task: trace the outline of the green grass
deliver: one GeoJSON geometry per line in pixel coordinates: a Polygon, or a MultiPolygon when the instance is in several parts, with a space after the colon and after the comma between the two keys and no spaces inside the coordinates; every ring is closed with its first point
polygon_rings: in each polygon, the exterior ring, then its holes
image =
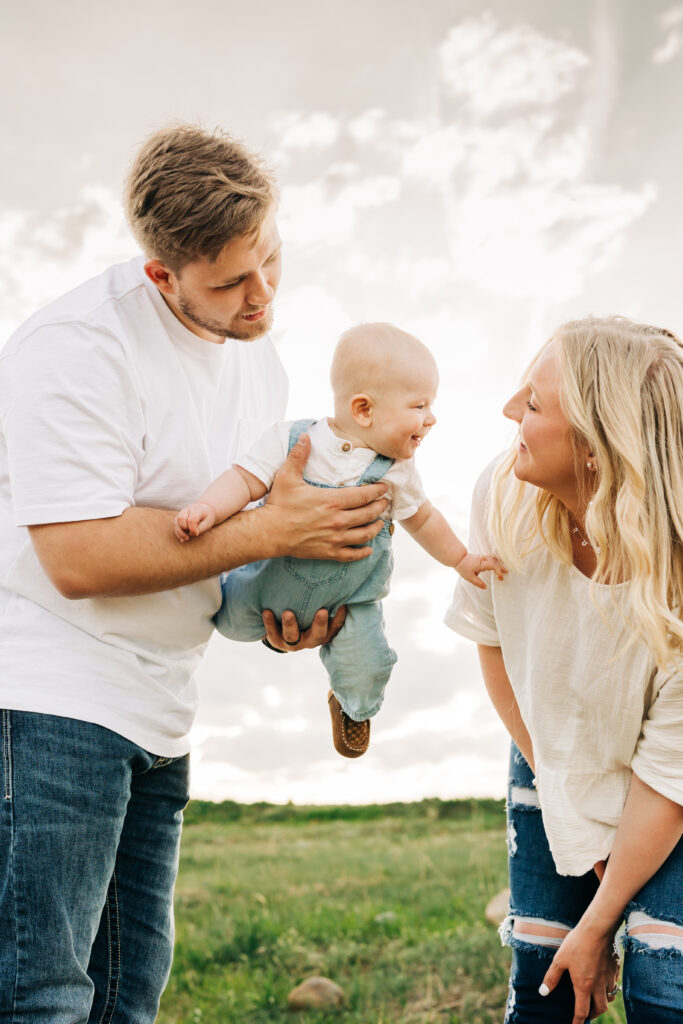
{"type": "MultiPolygon", "coordinates": [[[[433,801],[416,804],[360,807],[300,808],[289,806],[191,803],[187,812],[176,900],[177,939],[174,967],[157,1024],[262,1024],[266,1022],[360,1024],[501,1024],[506,997],[509,950],[502,949],[495,929],[482,918],[487,901],[507,883],[503,804],[497,801],[433,801]],[[286,994],[305,977],[321,973],[343,987],[347,1000],[341,1012],[297,1014],[287,1011],[286,994]]],[[[603,1021],[624,1021],[614,1010],[603,1021]]]]}

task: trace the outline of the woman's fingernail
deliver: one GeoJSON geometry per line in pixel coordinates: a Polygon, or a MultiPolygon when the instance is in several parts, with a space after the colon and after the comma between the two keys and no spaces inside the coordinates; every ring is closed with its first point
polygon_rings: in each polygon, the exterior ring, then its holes
{"type": "Polygon", "coordinates": [[[544,983],[542,983],[539,988],[539,994],[543,997],[549,996],[550,991],[549,987],[544,983]]]}

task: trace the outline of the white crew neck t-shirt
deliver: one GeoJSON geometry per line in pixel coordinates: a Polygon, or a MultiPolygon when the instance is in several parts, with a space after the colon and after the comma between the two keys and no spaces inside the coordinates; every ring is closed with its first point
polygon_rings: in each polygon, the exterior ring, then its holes
{"type": "Polygon", "coordinates": [[[213,628],[211,620],[221,601],[219,577],[147,596],[69,600],[59,594],[43,572],[30,541],[28,525],[116,517],[131,505],[178,509],[191,500],[232,463],[235,453],[285,413],[287,378],[268,336],[246,344],[230,339],[220,346],[197,337],[178,321],[144,273],[141,257],[105,271],[36,314],[15,333],[0,354],[0,707],[61,715],[104,725],[161,757],[185,754],[197,699],[193,675],[213,628]]]}
{"type": "MultiPolygon", "coordinates": [[[[658,672],[646,644],[639,642],[623,650],[632,632],[619,616],[629,585],[596,587],[597,608],[590,593],[590,581],[576,567],[560,563],[544,545],[525,558],[525,573],[510,571],[501,583],[492,575],[485,592],[459,581],[445,621],[453,630],[482,645],[501,647],[507,673],[533,745],[537,788],[546,832],[558,873],[580,876],[609,855],[634,771],[650,787],[677,803],[683,803],[683,671],[658,672]]],[[[472,507],[470,550],[494,550],[486,528],[486,499],[492,473],[490,466],[477,483],[472,507]]]]}
{"type": "MultiPolygon", "coordinates": [[[[306,480],[336,486],[354,486],[375,458],[376,452],[369,448],[353,447],[350,442],[338,437],[331,429],[326,417],[316,421],[308,432],[311,442],[311,451],[304,474],[306,480]]],[[[244,454],[241,450],[235,462],[259,479],[270,491],[274,475],[287,457],[292,420],[274,424],[244,454]]],[[[395,461],[382,478],[388,489],[385,496],[390,502],[382,516],[387,520],[408,518],[416,513],[426,499],[414,458],[395,461]]]]}

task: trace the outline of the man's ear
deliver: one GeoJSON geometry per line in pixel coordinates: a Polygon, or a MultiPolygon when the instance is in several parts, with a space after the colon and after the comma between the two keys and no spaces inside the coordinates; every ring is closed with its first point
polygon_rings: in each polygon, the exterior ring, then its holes
{"type": "Polygon", "coordinates": [[[144,265],[144,270],[147,276],[163,295],[171,297],[175,296],[177,289],[177,275],[158,259],[155,258],[147,261],[144,265]]]}
{"type": "Polygon", "coordinates": [[[366,427],[371,426],[372,422],[372,418],[373,406],[371,398],[365,394],[357,394],[352,396],[350,403],[350,411],[354,420],[359,426],[366,427]]]}

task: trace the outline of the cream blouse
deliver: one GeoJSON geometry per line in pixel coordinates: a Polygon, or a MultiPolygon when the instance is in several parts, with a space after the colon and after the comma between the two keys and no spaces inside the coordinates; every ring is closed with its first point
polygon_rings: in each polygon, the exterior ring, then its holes
{"type": "MultiPolygon", "coordinates": [[[[563,565],[543,546],[525,558],[524,573],[510,571],[501,583],[491,574],[484,592],[460,580],[445,619],[450,628],[481,645],[501,647],[506,669],[534,749],[537,788],[546,831],[558,873],[579,876],[609,854],[629,788],[632,772],[655,790],[677,803],[683,803],[683,670],[660,672],[642,641],[623,651],[631,632],[619,614],[629,585],[596,587],[598,607],[590,594],[590,581],[573,566],[563,565]]],[[[486,497],[492,473],[491,468],[481,476],[474,494],[469,550],[494,550],[486,531],[486,497]]]]}

